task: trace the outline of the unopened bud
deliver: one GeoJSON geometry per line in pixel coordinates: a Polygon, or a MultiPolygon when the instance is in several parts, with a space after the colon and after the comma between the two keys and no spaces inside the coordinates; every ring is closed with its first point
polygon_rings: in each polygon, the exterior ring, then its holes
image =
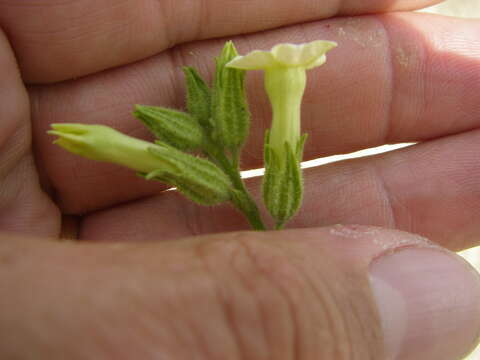
{"type": "Polygon", "coordinates": [[[227,148],[233,149],[237,149],[241,147],[245,141],[249,131],[250,123],[250,115],[246,98],[244,81],[245,79],[245,71],[226,67],[226,64],[239,55],[232,42],[227,42],[223,50],[221,55],[217,60],[215,83],[212,102],[212,118],[214,126],[214,138],[227,148]]]}
{"type": "Polygon", "coordinates": [[[185,66],[183,70],[185,75],[187,91],[187,109],[190,114],[197,119],[201,126],[205,129],[211,129],[212,126],[211,121],[211,91],[206,83],[194,68],[185,66]]]}
{"type": "Polygon", "coordinates": [[[134,116],[141,120],[154,135],[159,140],[181,150],[194,150],[198,149],[202,146],[204,134],[202,128],[196,118],[186,113],[166,108],[152,106],[136,105],[135,109],[134,116]]]}

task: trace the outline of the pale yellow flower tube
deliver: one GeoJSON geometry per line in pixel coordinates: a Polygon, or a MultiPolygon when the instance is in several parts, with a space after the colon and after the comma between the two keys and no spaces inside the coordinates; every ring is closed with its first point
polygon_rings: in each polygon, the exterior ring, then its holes
{"type": "Polygon", "coordinates": [[[299,45],[289,44],[278,44],[270,51],[254,51],[244,56],[237,57],[227,64],[226,66],[246,70],[265,70],[265,87],[271,103],[273,116],[272,121],[269,146],[281,157],[284,153],[285,143],[289,143],[295,148],[300,139],[301,133],[300,113],[302,100],[306,85],[306,71],[326,63],[326,53],[338,45],[334,42],[320,40],[309,43],[299,45]]]}

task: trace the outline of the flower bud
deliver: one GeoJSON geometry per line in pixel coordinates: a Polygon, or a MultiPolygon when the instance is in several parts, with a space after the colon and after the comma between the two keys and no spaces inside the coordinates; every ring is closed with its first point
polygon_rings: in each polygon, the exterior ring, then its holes
{"type": "Polygon", "coordinates": [[[217,60],[215,83],[212,102],[212,120],[214,127],[213,137],[224,146],[232,150],[238,150],[244,143],[248,134],[250,125],[250,116],[244,87],[245,71],[232,68],[227,68],[226,64],[236,57],[238,54],[232,42],[227,42],[223,50],[221,55],[217,60]]]}
{"type": "Polygon", "coordinates": [[[154,179],[165,182],[175,187],[188,198],[200,204],[207,205],[215,205],[230,200],[232,185],[227,175],[213,163],[207,160],[184,153],[170,146],[163,144],[154,144],[127,136],[109,127],[100,125],[68,124],[52,124],[52,129],[49,134],[58,136],[54,143],[71,152],[94,160],[115,163],[137,171],[147,179],[154,179]]]}
{"type": "Polygon", "coordinates": [[[135,108],[134,116],[141,120],[154,135],[159,140],[181,150],[195,150],[201,148],[204,138],[203,130],[197,119],[187,113],[165,108],[152,106],[136,105],[135,108]]]}
{"type": "Polygon", "coordinates": [[[212,126],[211,121],[211,91],[206,83],[194,68],[190,67],[184,67],[183,70],[185,75],[187,91],[187,109],[190,114],[197,119],[197,120],[204,129],[211,129],[212,126]]]}

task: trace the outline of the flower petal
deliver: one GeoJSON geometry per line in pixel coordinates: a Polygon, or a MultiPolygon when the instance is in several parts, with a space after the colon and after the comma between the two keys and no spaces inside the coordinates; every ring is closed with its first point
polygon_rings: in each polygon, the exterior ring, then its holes
{"type": "Polygon", "coordinates": [[[301,56],[302,50],[303,45],[299,45],[293,44],[285,43],[283,44],[279,44],[273,47],[271,51],[275,60],[284,66],[302,66],[301,60],[301,56]]]}
{"type": "Polygon", "coordinates": [[[296,45],[294,44],[279,44],[272,49],[272,54],[278,62],[285,66],[304,66],[308,69],[323,64],[326,60],[325,53],[337,46],[337,43],[329,41],[318,40],[305,44],[296,45]]]}
{"type": "Polygon", "coordinates": [[[226,66],[229,67],[246,70],[258,70],[265,69],[276,66],[277,64],[273,56],[270,52],[256,50],[244,56],[238,56],[228,63],[226,66]]]}
{"type": "Polygon", "coordinates": [[[327,59],[326,55],[322,55],[322,56],[316,59],[309,64],[307,65],[305,65],[305,69],[308,70],[309,70],[316,67],[323,65],[326,61],[327,59]]]}
{"type": "Polygon", "coordinates": [[[307,44],[303,47],[302,56],[305,60],[304,65],[305,63],[307,69],[310,69],[314,67],[319,66],[326,62],[326,53],[337,46],[337,42],[319,40],[307,44]]]}

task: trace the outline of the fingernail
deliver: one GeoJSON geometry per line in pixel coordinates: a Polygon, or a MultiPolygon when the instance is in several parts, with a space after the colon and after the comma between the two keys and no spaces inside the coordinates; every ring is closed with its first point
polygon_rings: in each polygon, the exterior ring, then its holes
{"type": "Polygon", "coordinates": [[[459,256],[442,250],[421,248],[410,248],[387,254],[375,260],[370,266],[370,280],[379,311],[384,332],[386,360],[452,360],[461,359],[473,349],[480,334],[480,278],[477,272],[459,256]]]}

